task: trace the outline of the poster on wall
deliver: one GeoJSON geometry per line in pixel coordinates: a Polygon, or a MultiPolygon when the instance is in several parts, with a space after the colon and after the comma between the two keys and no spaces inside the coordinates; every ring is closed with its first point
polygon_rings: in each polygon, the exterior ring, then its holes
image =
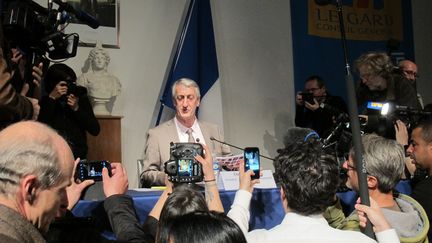
{"type": "Polygon", "coordinates": [[[68,3],[78,10],[84,12],[82,13],[87,14],[91,17],[84,17],[84,19],[90,19],[87,24],[85,21],[80,21],[75,18],[72,19],[66,30],[67,33],[77,33],[79,36],[79,46],[94,47],[99,39],[102,43],[103,47],[110,48],[120,48],[119,41],[119,20],[120,0],[69,0],[68,3]],[[100,26],[98,28],[94,29],[90,27],[95,21],[99,22],[100,26]],[[91,19],[94,18],[94,21],[91,19]]]}

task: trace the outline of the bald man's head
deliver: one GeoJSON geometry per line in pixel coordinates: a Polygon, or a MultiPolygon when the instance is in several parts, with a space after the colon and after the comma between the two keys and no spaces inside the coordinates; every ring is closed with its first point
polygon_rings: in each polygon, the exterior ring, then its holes
{"type": "Polygon", "coordinates": [[[401,73],[404,77],[406,79],[410,81],[411,82],[415,82],[418,76],[417,74],[418,70],[417,65],[413,62],[409,60],[404,60],[400,61],[398,66],[399,66],[401,73]]]}
{"type": "Polygon", "coordinates": [[[41,231],[46,231],[59,209],[61,200],[64,196],[66,192],[66,187],[70,185],[74,163],[73,155],[66,141],[53,130],[47,126],[40,123],[28,121],[13,124],[0,132],[0,203],[10,207],[17,211],[41,231]]]}
{"type": "Polygon", "coordinates": [[[20,174],[39,172],[41,177],[45,173],[41,170],[50,168],[48,174],[52,173],[46,185],[49,186],[55,183],[56,179],[61,176],[70,175],[73,167],[73,155],[68,144],[56,131],[41,123],[30,121],[25,121],[10,125],[0,132],[0,167],[12,170],[20,171],[20,174]],[[37,162],[34,160],[46,160],[43,162],[37,162]],[[52,154],[52,157],[47,155],[43,156],[46,153],[52,154]],[[31,157],[27,160],[24,160],[25,157],[31,157]],[[41,159],[37,156],[42,156],[41,159]]]}

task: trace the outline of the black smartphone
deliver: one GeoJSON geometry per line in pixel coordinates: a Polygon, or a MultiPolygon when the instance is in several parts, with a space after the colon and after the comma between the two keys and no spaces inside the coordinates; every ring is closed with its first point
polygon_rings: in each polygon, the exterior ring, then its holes
{"type": "Polygon", "coordinates": [[[259,179],[260,177],[260,162],[259,149],[256,147],[246,147],[244,150],[244,166],[245,171],[252,170],[253,170],[254,174],[251,178],[252,179],[259,179]]]}
{"type": "Polygon", "coordinates": [[[77,168],[76,174],[78,179],[82,181],[89,179],[91,179],[97,181],[102,181],[102,169],[107,167],[108,171],[110,177],[111,175],[111,166],[109,162],[105,160],[99,161],[81,160],[78,165],[77,168]]]}

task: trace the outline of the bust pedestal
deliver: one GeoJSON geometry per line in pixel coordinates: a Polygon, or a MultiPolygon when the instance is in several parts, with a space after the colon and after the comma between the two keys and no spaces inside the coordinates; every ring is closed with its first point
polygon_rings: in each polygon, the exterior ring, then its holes
{"type": "Polygon", "coordinates": [[[107,160],[111,162],[122,162],[121,149],[121,116],[101,115],[95,115],[98,121],[100,126],[100,132],[98,136],[94,136],[87,134],[88,151],[87,160],[107,160]]]}
{"type": "Polygon", "coordinates": [[[109,101],[109,99],[93,98],[93,110],[95,115],[110,115],[110,112],[108,111],[106,106],[109,101]]]}

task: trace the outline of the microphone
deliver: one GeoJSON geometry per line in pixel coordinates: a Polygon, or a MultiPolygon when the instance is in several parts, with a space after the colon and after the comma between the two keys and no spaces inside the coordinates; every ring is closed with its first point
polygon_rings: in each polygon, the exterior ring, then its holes
{"type": "Polygon", "coordinates": [[[63,2],[60,0],[52,0],[57,4],[58,4],[60,8],[65,10],[66,11],[74,14],[77,19],[94,29],[97,29],[100,25],[99,21],[94,17],[88,13],[82,10],[78,9],[76,9],[71,5],[69,3],[63,2]]]}
{"type": "MultiPolygon", "coordinates": [[[[225,142],[221,141],[217,139],[216,140],[213,136],[209,138],[211,139],[209,140],[215,141],[222,144],[235,148],[240,150],[244,150],[244,148],[239,147],[225,142]]],[[[260,153],[260,157],[262,157],[268,159],[272,161],[274,161],[274,159],[267,156],[261,155],[260,153]]]]}

